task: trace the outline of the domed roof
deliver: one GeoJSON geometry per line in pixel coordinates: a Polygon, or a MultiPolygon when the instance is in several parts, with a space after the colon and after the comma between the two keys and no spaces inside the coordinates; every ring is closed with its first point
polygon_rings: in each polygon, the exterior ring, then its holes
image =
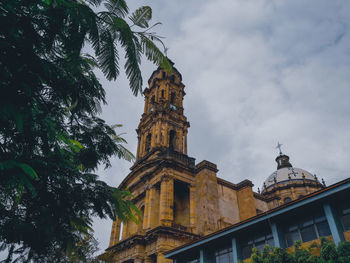
{"type": "MultiPolygon", "coordinates": [[[[270,175],[265,181],[263,187],[263,192],[269,191],[269,188],[277,184],[290,182],[293,183],[296,181],[302,181],[304,180],[318,182],[316,175],[313,175],[309,172],[305,170],[298,168],[294,168],[289,161],[289,156],[283,154],[280,149],[279,155],[276,159],[277,165],[277,170],[270,175]]],[[[278,146],[275,148],[280,148],[281,144],[278,143],[278,146]]]]}
{"type": "Polygon", "coordinates": [[[297,180],[308,180],[315,181],[316,179],[314,175],[313,175],[307,171],[299,168],[289,167],[284,167],[279,169],[274,172],[265,180],[264,185],[264,190],[269,188],[269,187],[279,183],[286,182],[290,180],[294,181],[297,180]]]}

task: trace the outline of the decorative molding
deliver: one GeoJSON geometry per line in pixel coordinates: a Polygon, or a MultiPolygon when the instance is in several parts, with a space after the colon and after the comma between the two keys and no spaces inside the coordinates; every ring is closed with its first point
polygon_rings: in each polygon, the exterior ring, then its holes
{"type": "Polygon", "coordinates": [[[200,172],[201,170],[206,169],[210,170],[216,173],[219,171],[217,168],[216,164],[210,162],[205,160],[202,161],[195,166],[195,172],[196,174],[200,172]]]}

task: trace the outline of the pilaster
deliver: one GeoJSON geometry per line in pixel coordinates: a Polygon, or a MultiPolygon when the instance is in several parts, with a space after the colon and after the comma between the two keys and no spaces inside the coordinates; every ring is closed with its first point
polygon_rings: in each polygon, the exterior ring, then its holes
{"type": "Polygon", "coordinates": [[[121,223],[119,219],[117,217],[116,220],[113,221],[111,235],[110,240],[109,247],[114,246],[117,242],[118,244],[120,233],[120,225],[121,223]]]}
{"type": "Polygon", "coordinates": [[[128,222],[123,222],[122,237],[122,239],[125,239],[128,235],[128,222]]]}
{"type": "Polygon", "coordinates": [[[171,226],[171,225],[173,221],[173,217],[174,195],[174,180],[168,176],[163,176],[161,181],[160,194],[160,220],[162,225],[167,226],[171,226]]]}
{"type": "Polygon", "coordinates": [[[196,216],[197,218],[196,211],[196,190],[195,185],[191,184],[190,186],[189,184],[190,198],[190,226],[192,230],[192,232],[197,232],[195,228],[196,224],[196,216]]]}
{"type": "Polygon", "coordinates": [[[151,215],[150,214],[150,189],[148,188],[146,189],[145,200],[145,205],[143,219],[143,229],[148,229],[150,227],[149,224],[149,219],[151,215]]]}

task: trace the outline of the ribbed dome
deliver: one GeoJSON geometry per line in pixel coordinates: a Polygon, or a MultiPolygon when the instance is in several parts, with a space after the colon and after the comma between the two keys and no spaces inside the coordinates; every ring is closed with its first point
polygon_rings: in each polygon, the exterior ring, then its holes
{"type": "Polygon", "coordinates": [[[263,192],[269,191],[269,188],[273,188],[271,187],[278,184],[294,183],[297,181],[301,181],[305,180],[310,181],[317,181],[317,177],[313,175],[309,172],[305,170],[298,168],[294,168],[290,162],[289,161],[289,156],[286,155],[281,153],[280,151],[280,155],[276,157],[277,166],[277,170],[270,175],[265,181],[263,187],[263,192]]]}
{"type": "Polygon", "coordinates": [[[274,172],[265,180],[264,185],[266,189],[275,184],[281,183],[284,182],[299,180],[308,180],[315,181],[316,179],[312,174],[307,171],[304,170],[299,168],[289,167],[285,167],[279,169],[274,172]]]}

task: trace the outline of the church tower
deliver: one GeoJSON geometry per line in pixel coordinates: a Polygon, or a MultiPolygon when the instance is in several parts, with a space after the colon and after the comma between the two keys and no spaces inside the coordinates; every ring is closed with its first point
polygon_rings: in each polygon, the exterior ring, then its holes
{"type": "Polygon", "coordinates": [[[127,263],[168,263],[173,261],[164,258],[165,252],[232,224],[256,215],[256,211],[265,209],[257,200],[252,190],[252,183],[247,180],[234,184],[216,177],[218,171],[216,165],[204,160],[195,165],[195,159],[188,156],[187,147],[187,133],[190,125],[184,115],[183,102],[185,94],[181,75],[174,66],[171,73],[159,68],[152,74],[148,82],[149,86],[144,90],[145,104],[144,111],[137,129],[138,143],[135,163],[130,169],[131,171],[121,183],[118,189],[127,189],[131,192],[133,197],[132,201],[143,214],[141,222],[136,223],[132,221],[122,222],[117,218],[113,223],[109,246],[106,251],[113,256],[114,262],[127,263]]]}
{"type": "Polygon", "coordinates": [[[142,221],[137,224],[133,221],[121,222],[117,219],[113,222],[110,245],[107,250],[114,255],[115,262],[169,262],[164,257],[164,253],[168,250],[198,238],[194,225],[195,219],[195,194],[194,187],[195,159],[187,156],[187,132],[190,125],[184,115],[183,104],[185,93],[181,75],[174,66],[171,73],[159,68],[153,72],[148,82],[149,86],[144,90],[145,104],[143,113],[137,130],[138,144],[135,164],[131,167],[131,171],[118,188],[123,189],[129,189],[133,196],[133,201],[143,214],[142,221]]]}
{"type": "Polygon", "coordinates": [[[152,75],[148,81],[149,87],[144,91],[145,103],[144,112],[137,130],[138,138],[137,161],[143,160],[158,150],[166,149],[187,155],[187,131],[189,127],[189,123],[183,113],[183,101],[185,94],[181,74],[174,68],[173,72],[169,73],[159,67],[152,75]]]}

